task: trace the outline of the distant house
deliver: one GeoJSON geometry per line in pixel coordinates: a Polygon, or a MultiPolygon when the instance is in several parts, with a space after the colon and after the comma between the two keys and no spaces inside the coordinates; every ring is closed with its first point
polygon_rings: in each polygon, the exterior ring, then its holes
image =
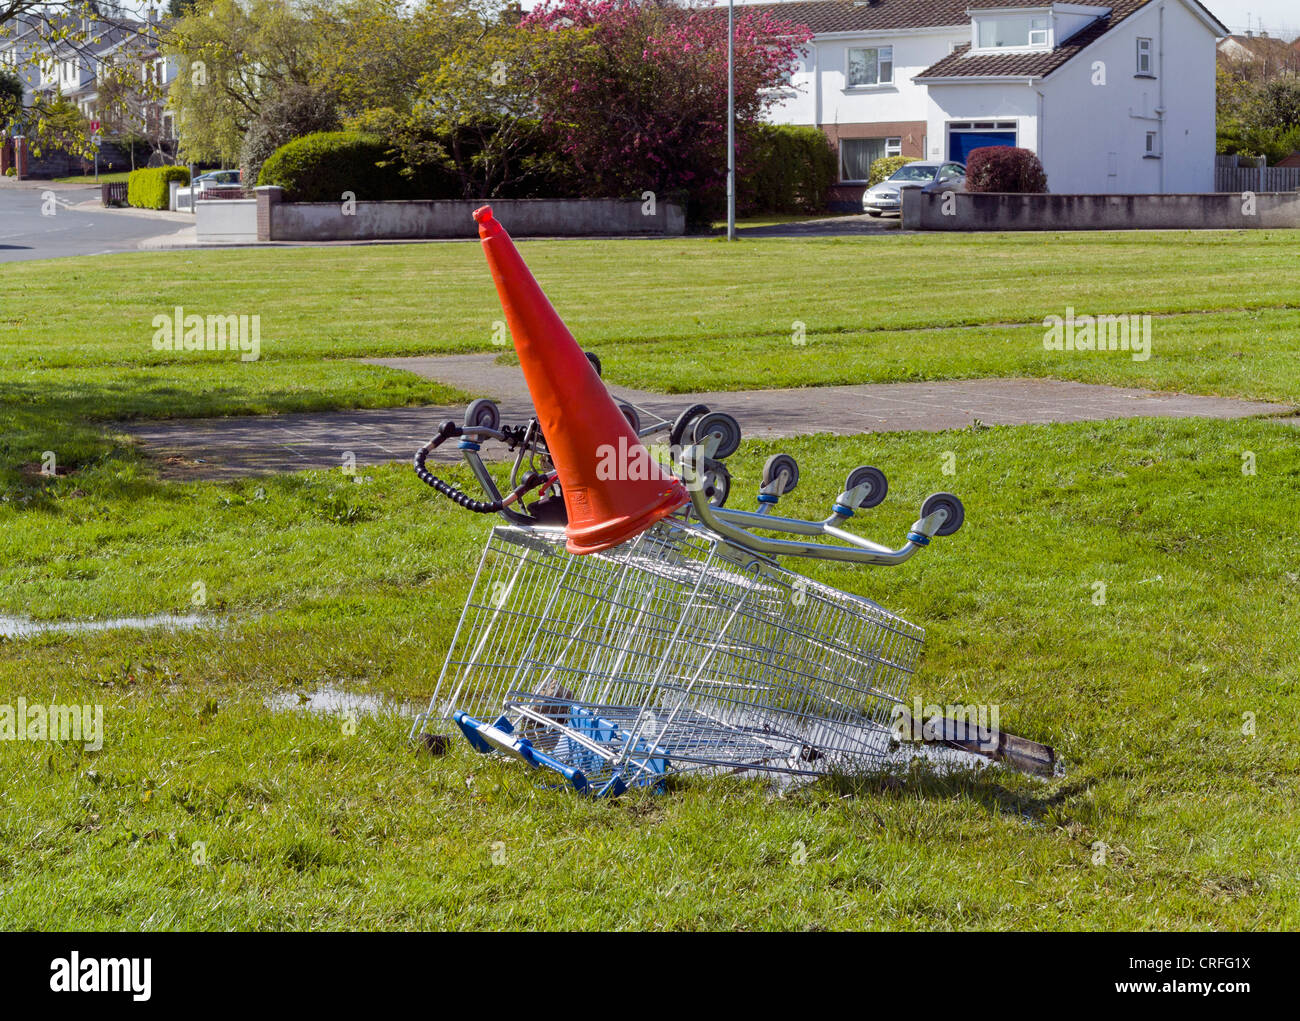
{"type": "MultiPolygon", "coordinates": [[[[114,61],[126,61],[130,75],[139,75],[141,83],[154,82],[165,86],[176,76],[176,62],[161,55],[153,20],[115,19],[111,21],[72,18],[68,16],[27,14],[19,16],[6,25],[9,34],[0,39],[0,63],[17,71],[25,86],[24,107],[30,107],[39,98],[50,100],[58,96],[75,105],[88,120],[96,120],[102,115],[100,86],[104,68],[114,61]],[[59,40],[57,30],[71,26],[77,30],[72,39],[59,40]]],[[[165,138],[174,138],[170,113],[163,103],[153,103],[141,113],[145,128],[165,138]]]]}
{"type": "Polygon", "coordinates": [[[1219,40],[1217,46],[1218,62],[1224,67],[1249,79],[1267,79],[1279,74],[1300,73],[1300,40],[1291,43],[1269,36],[1267,32],[1248,32],[1242,35],[1230,35],[1219,40]]]}
{"type": "Polygon", "coordinates": [[[1198,0],[1111,0],[1109,4],[1036,2],[1032,0],[795,0],[759,6],[786,20],[804,24],[814,33],[787,90],[770,115],[775,122],[819,126],[839,151],[840,200],[848,204],[859,200],[872,160],[888,155],[963,161],[974,147],[1012,144],[1037,152],[1045,167],[1053,193],[1153,193],[1208,192],[1214,189],[1216,40],[1228,31],[1198,0]]]}

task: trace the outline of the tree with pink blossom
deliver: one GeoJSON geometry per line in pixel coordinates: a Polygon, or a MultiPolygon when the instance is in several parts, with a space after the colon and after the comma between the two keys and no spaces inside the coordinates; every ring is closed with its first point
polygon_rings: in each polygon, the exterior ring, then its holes
{"type": "MultiPolygon", "coordinates": [[[[726,194],[727,22],[724,9],[683,7],[665,0],[547,0],[521,21],[520,29],[533,33],[538,45],[531,83],[545,132],[578,170],[588,195],[637,197],[648,190],[661,198],[688,195],[693,215],[699,217],[717,209],[726,194]]],[[[735,23],[735,104],[739,147],[743,153],[747,126],[756,123],[764,110],[778,99],[775,91],[787,85],[801,49],[812,37],[808,29],[763,12],[738,9],[735,23]]]]}

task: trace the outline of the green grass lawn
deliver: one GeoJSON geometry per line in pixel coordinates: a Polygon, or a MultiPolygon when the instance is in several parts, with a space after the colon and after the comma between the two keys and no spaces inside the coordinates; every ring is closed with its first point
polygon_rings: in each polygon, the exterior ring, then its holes
{"type": "MultiPolygon", "coordinates": [[[[448,759],[423,758],[404,744],[407,716],[344,718],[266,708],[268,697],[330,686],[421,705],[431,692],[488,525],[430,494],[401,466],[367,471],[361,484],[333,471],[233,483],[161,484],[118,466],[55,481],[39,507],[0,506],[0,613],[55,617],[189,611],[196,580],[224,630],[46,636],[7,643],[0,658],[0,702],[103,703],[104,750],[0,741],[0,927],[506,927],[1293,928],[1300,923],[1300,751],[1292,733],[1300,642],[1300,536],[1289,526],[1300,469],[1296,433],[1280,422],[1137,421],[784,442],[806,469],[789,510],[819,515],[847,469],[867,459],[890,471],[890,499],[856,524],[875,538],[897,540],[926,492],[951,487],[967,500],[967,527],[897,569],[815,565],[813,576],[875,599],[928,629],[927,648],[911,690],[929,703],[999,704],[1004,729],[1053,744],[1067,763],[1067,776],[1043,782],[1000,771],[820,782],[782,794],[739,780],[686,780],[664,797],[640,793],[602,804],[542,788],[516,764],[474,756],[458,738],[448,759]],[[1256,475],[1242,474],[1244,450],[1255,453],[1256,475]]],[[[731,462],[743,506],[770,444],[749,442],[731,462]]]]}
{"type": "Polygon", "coordinates": [[[53,179],[55,183],[76,184],[95,185],[104,183],[127,182],[131,171],[111,172],[100,173],[97,178],[94,174],[67,176],[53,179]]]}
{"type": "MultiPolygon", "coordinates": [[[[1005,730],[1055,745],[1067,774],[1044,782],[1003,771],[832,779],[784,792],[732,779],[687,779],[663,797],[640,793],[600,804],[542,788],[518,766],[475,756],[458,738],[446,760],[419,756],[404,742],[409,715],[340,717],[268,708],[268,699],[332,687],[420,707],[432,691],[489,525],[432,494],[404,466],[223,482],[166,483],[112,425],[113,420],[460,401],[449,388],[350,360],[357,356],[488,350],[500,309],[477,244],[180,253],[0,265],[0,614],[47,620],[193,611],[196,581],[217,628],[185,632],[115,631],[0,641],[0,703],[102,703],[104,749],[0,740],[0,928],[672,927],[677,928],[1295,928],[1300,922],[1300,749],[1292,730],[1300,654],[1300,534],[1291,524],[1300,472],[1300,434],[1286,422],[1149,420],[747,443],[731,461],[736,505],[748,506],[763,458],[781,448],[799,457],[804,480],[782,510],[820,518],[850,467],[869,461],[890,473],[890,498],[851,527],[896,544],[926,493],[951,488],[967,502],[967,527],[895,569],[799,564],[811,576],[874,599],[929,630],[913,693],[932,703],[998,704],[1005,730]],[[262,361],[154,351],[151,320],[178,305],[191,312],[262,315],[262,361]],[[71,475],[47,480],[31,470],[47,449],[71,475]]],[[[523,253],[583,345],[599,352],[613,382],[670,390],[1010,375],[1050,376],[1300,401],[1300,296],[1292,269],[1300,240],[1285,232],[787,240],[526,243],[523,253]],[[1044,352],[1041,319],[1074,310],[1154,315],[1152,359],[1044,352]]]]}
{"type": "MultiPolygon", "coordinates": [[[[680,391],[702,383],[733,388],[906,378],[937,379],[971,372],[1052,375],[1129,382],[1137,374],[1156,385],[1215,388],[1248,396],[1300,397],[1296,323],[1300,294],[1293,268],[1300,253],[1300,231],[1160,232],[794,239],[524,242],[520,250],[581,344],[602,354],[614,382],[680,391]],[[1152,359],[1044,352],[1041,321],[1071,307],[1081,314],[1153,314],[1152,359]],[[794,343],[799,322],[805,345],[794,343]]],[[[263,360],[281,363],[287,375],[305,362],[348,358],[493,350],[494,325],[503,316],[479,245],[472,243],[303,249],[192,251],[7,264],[0,273],[0,377],[23,368],[156,365],[180,376],[204,361],[229,362],[228,355],[154,351],[152,319],[181,307],[194,314],[260,314],[263,360]]]]}

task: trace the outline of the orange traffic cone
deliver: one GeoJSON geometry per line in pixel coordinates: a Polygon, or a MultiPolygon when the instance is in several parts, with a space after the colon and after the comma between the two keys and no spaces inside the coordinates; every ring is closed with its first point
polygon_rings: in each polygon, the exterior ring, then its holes
{"type": "Polygon", "coordinates": [[[598,552],[633,538],[686,503],[689,497],[681,481],[667,473],[650,455],[604,387],[600,378],[530,273],[507,232],[493,216],[489,205],[473,213],[538,419],[560,481],[568,515],[566,548],[573,554],[598,552]]]}

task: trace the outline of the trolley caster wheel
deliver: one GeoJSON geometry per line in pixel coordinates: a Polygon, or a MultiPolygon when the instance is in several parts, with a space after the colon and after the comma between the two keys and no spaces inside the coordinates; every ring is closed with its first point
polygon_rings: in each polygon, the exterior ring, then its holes
{"type": "Polygon", "coordinates": [[[716,507],[724,507],[729,496],[731,485],[731,477],[727,468],[720,461],[710,458],[705,459],[702,475],[702,481],[703,491],[708,498],[710,505],[716,507]]]}
{"type": "Polygon", "coordinates": [[[501,416],[499,406],[492,400],[485,398],[479,398],[469,403],[464,416],[464,426],[468,428],[477,427],[477,428],[498,429],[501,422],[501,416]]]}
{"type": "Polygon", "coordinates": [[[640,427],[640,418],[638,413],[635,408],[625,403],[620,403],[618,406],[634,433],[639,433],[640,427]]]}
{"type": "Polygon", "coordinates": [[[849,475],[845,483],[845,491],[850,491],[864,484],[870,484],[870,489],[865,497],[856,504],[857,509],[870,509],[882,503],[886,496],[888,488],[888,483],[884,472],[874,466],[862,466],[853,470],[849,475]]]}
{"type": "Polygon", "coordinates": [[[419,747],[432,756],[437,757],[445,755],[449,749],[449,741],[447,735],[435,734],[425,732],[419,736],[419,747]]]}
{"type": "Polygon", "coordinates": [[[598,355],[590,351],[585,351],[584,354],[586,358],[595,370],[598,376],[603,376],[602,364],[598,355]]]}
{"type": "Polygon", "coordinates": [[[964,521],[964,507],[959,498],[952,493],[940,492],[928,496],[921,507],[920,517],[924,518],[941,509],[947,511],[948,517],[935,533],[939,536],[947,536],[959,531],[964,521]]]}
{"type": "Polygon", "coordinates": [[[779,453],[768,458],[764,465],[761,478],[761,487],[764,489],[784,476],[783,485],[777,495],[784,495],[794,491],[799,480],[799,468],[793,456],[783,453],[779,453]]]}
{"type": "Polygon", "coordinates": [[[692,420],[709,412],[708,406],[702,404],[696,404],[690,406],[681,412],[672,425],[669,438],[671,447],[680,448],[686,436],[687,430],[692,420]]]}
{"type": "Polygon", "coordinates": [[[741,431],[737,420],[728,413],[714,412],[702,416],[693,423],[693,440],[701,445],[709,435],[718,436],[718,445],[712,456],[720,460],[725,458],[736,452],[741,442],[741,431]]]}

